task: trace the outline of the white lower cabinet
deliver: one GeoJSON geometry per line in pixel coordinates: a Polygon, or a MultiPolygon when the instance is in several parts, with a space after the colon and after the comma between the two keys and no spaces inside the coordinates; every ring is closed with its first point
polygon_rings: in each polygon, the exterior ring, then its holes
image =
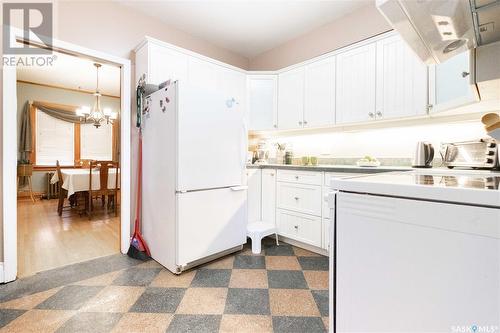
{"type": "Polygon", "coordinates": [[[279,234],[304,243],[312,245],[320,248],[322,244],[322,228],[321,217],[314,216],[291,211],[283,209],[277,209],[277,222],[279,234]]]}
{"type": "Polygon", "coordinates": [[[319,253],[324,254],[329,247],[330,223],[328,204],[323,199],[330,189],[329,185],[331,179],[343,175],[350,175],[345,173],[334,173],[311,171],[263,168],[265,169],[247,169],[248,185],[248,222],[259,220],[276,223],[279,235],[299,243],[303,243],[306,248],[319,253]]]}
{"type": "Polygon", "coordinates": [[[261,192],[261,209],[262,221],[268,222],[275,223],[276,219],[276,170],[272,169],[262,169],[262,179],[261,184],[262,188],[261,192]]]}
{"type": "Polygon", "coordinates": [[[295,170],[277,170],[277,180],[281,182],[298,183],[302,184],[321,185],[323,181],[323,172],[304,171],[300,170],[299,171],[295,170]]]}
{"type": "Polygon", "coordinates": [[[247,174],[248,196],[247,200],[248,210],[248,222],[261,221],[261,195],[262,191],[261,178],[261,169],[247,169],[247,174]]]}
{"type": "Polygon", "coordinates": [[[321,216],[321,203],[322,199],[321,194],[321,187],[316,185],[301,184],[278,182],[277,191],[277,202],[278,208],[286,209],[312,215],[321,216]]]}

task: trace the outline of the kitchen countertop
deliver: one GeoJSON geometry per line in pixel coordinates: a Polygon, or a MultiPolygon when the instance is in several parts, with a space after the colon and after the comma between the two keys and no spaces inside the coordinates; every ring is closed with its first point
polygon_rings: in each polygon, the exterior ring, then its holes
{"type": "Polygon", "coordinates": [[[332,165],[324,164],[326,165],[309,166],[295,165],[273,164],[247,164],[247,168],[272,169],[277,169],[298,170],[309,171],[332,172],[359,173],[375,173],[397,171],[409,171],[413,169],[413,168],[406,166],[390,166],[368,167],[360,167],[353,165],[332,165]]]}

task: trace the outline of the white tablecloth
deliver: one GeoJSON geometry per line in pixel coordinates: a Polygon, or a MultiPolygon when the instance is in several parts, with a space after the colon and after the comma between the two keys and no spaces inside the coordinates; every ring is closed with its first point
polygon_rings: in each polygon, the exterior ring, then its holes
{"type": "MultiPolygon", "coordinates": [[[[89,190],[89,181],[90,173],[89,169],[78,168],[80,169],[61,169],[61,173],[63,178],[62,188],[68,191],[68,197],[72,195],[76,192],[89,190]]],[[[92,190],[100,190],[100,183],[99,170],[95,169],[92,172],[92,190]]],[[[116,180],[116,169],[109,169],[108,180],[108,189],[112,189],[116,186],[115,182],[116,180]]],[[[56,171],[51,179],[52,184],[56,183],[60,180],[56,171]]]]}

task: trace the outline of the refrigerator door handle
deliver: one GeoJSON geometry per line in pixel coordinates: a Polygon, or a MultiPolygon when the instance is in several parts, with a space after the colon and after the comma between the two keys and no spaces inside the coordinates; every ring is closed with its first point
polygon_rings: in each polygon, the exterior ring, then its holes
{"type": "Polygon", "coordinates": [[[244,185],[240,186],[237,186],[231,187],[229,188],[233,191],[240,191],[247,190],[248,188],[248,186],[244,185]]]}

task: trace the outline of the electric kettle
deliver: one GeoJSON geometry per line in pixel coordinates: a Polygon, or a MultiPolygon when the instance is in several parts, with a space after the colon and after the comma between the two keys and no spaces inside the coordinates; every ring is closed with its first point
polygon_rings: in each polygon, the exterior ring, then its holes
{"type": "Polygon", "coordinates": [[[434,156],[434,149],[431,143],[427,142],[418,142],[417,144],[414,161],[413,162],[413,167],[418,168],[430,168],[432,167],[432,163],[434,156]]]}

